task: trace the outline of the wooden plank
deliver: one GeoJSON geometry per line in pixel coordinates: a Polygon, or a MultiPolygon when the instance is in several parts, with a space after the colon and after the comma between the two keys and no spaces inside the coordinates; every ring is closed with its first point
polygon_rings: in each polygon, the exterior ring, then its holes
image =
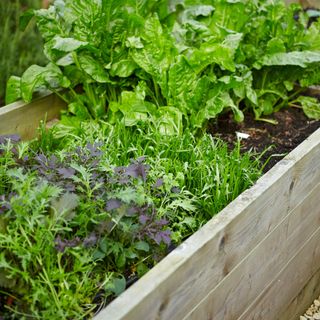
{"type": "Polygon", "coordinates": [[[7,106],[0,108],[0,135],[11,134],[19,134],[21,138],[26,140],[34,137],[37,129],[41,120],[45,120],[49,121],[59,116],[61,110],[65,108],[66,104],[57,96],[53,94],[42,96],[27,104],[21,101],[7,105],[7,106]]]}
{"type": "MultiPolygon", "coordinates": [[[[305,243],[309,237],[320,225],[320,208],[318,205],[318,200],[320,192],[320,184],[305,198],[305,200],[289,213],[278,226],[245,257],[219,284],[216,288],[214,288],[192,312],[185,317],[185,319],[223,319],[225,320],[238,318],[247,307],[249,302],[253,301],[263,292],[265,288],[283,268],[287,263],[305,243]]],[[[243,320],[252,318],[244,316],[243,320]]],[[[291,298],[287,297],[289,303],[291,298]]],[[[254,310],[255,305],[251,306],[254,310]]],[[[280,306],[272,306],[275,308],[280,306]]]]}
{"type": "Polygon", "coordinates": [[[147,314],[149,319],[182,319],[238,265],[273,229],[277,227],[290,211],[297,206],[314,187],[320,179],[319,161],[320,153],[318,146],[320,139],[320,129],[284,159],[280,162],[253,187],[241,195],[218,215],[187,240],[141,279],[113,302],[95,318],[99,320],[106,319],[143,319],[147,314]]]}
{"type": "MultiPolygon", "coordinates": [[[[296,297],[299,292],[305,288],[306,284],[312,281],[312,277],[317,274],[320,264],[320,248],[319,244],[320,240],[320,226],[312,235],[311,233],[309,240],[304,245],[279,273],[274,279],[255,303],[253,308],[250,307],[238,320],[247,319],[253,320],[260,319],[277,319],[282,320],[285,312],[288,306],[288,297],[296,297]]],[[[312,300],[308,302],[311,304],[312,300]]]]}
{"type": "Polygon", "coordinates": [[[311,304],[311,302],[318,298],[320,294],[320,267],[312,277],[300,291],[297,295],[289,304],[281,314],[280,320],[298,320],[300,315],[303,315],[308,308],[311,304]]]}

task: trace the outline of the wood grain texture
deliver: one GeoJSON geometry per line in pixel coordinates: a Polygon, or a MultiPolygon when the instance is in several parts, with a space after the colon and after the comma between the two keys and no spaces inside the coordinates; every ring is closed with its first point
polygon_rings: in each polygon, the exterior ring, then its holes
{"type": "MultiPolygon", "coordinates": [[[[320,226],[314,233],[308,235],[308,239],[292,259],[288,261],[285,267],[276,275],[273,280],[256,302],[253,307],[248,309],[239,319],[262,320],[282,320],[286,311],[292,300],[288,300],[288,297],[297,296],[302,289],[310,282],[319,269],[320,263],[320,226]]],[[[313,300],[309,301],[309,306],[313,300]]]]}
{"type": "MultiPolygon", "coordinates": [[[[250,319],[256,319],[253,315],[257,304],[254,300],[263,293],[266,287],[274,278],[286,265],[296,253],[309,239],[309,235],[316,231],[320,225],[320,208],[318,205],[318,200],[320,192],[320,183],[297,207],[293,209],[271,233],[257,245],[257,247],[251,252],[221,281],[217,287],[208,294],[200,304],[196,306],[192,312],[185,317],[185,319],[221,319],[226,320],[237,319],[241,320],[250,319]],[[249,318],[247,314],[239,318],[240,314],[252,303],[252,311],[249,318]]],[[[275,319],[282,305],[273,305],[271,309],[275,312],[262,319],[275,319]]],[[[258,312],[260,314],[260,306],[257,306],[258,312]]]]}
{"type": "Polygon", "coordinates": [[[293,300],[289,304],[285,310],[284,309],[279,320],[300,320],[300,315],[304,314],[306,310],[310,307],[311,303],[314,299],[319,297],[320,293],[320,264],[319,268],[310,279],[293,300]]]}
{"type": "Polygon", "coordinates": [[[59,116],[60,115],[60,111],[66,107],[65,103],[57,96],[52,94],[42,96],[27,104],[21,101],[13,103],[4,107],[0,108],[0,135],[11,134],[19,134],[23,140],[27,140],[33,138],[36,134],[36,130],[39,126],[40,121],[45,119],[49,121],[59,116]]]}
{"type": "MultiPolygon", "coordinates": [[[[211,292],[217,288],[240,263],[268,237],[271,237],[273,230],[279,227],[294,208],[300,205],[320,180],[320,164],[318,160],[320,156],[320,129],[310,137],[301,145],[280,162],[251,188],[245,192],[168,256],[140,280],[119,297],[97,316],[95,320],[120,319],[141,320],[147,315],[149,319],[183,319],[211,292]]],[[[262,257],[256,256],[252,263],[257,259],[268,260],[268,256],[272,259],[274,249],[272,245],[266,248],[270,251],[260,253],[262,257]]],[[[277,241],[281,242],[282,236],[278,234],[279,239],[273,235],[277,241]]],[[[214,310],[208,315],[215,319],[214,310]]],[[[244,296],[248,293],[244,291],[240,293],[244,296]]],[[[289,223],[283,227],[291,228],[289,223]]],[[[294,296],[286,298],[292,300],[294,296]]]]}

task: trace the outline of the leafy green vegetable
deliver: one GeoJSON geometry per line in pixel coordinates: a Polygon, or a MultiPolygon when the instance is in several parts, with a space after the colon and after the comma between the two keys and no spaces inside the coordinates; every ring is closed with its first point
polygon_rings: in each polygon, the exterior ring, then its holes
{"type": "Polygon", "coordinates": [[[286,6],[282,0],[271,1],[265,0],[250,1],[246,0],[209,0],[202,2],[196,0],[166,1],[146,1],[126,0],[116,1],[58,0],[47,10],[36,10],[25,14],[21,22],[24,27],[33,15],[45,42],[44,51],[50,62],[46,67],[31,66],[22,77],[19,91],[17,79],[9,81],[7,97],[10,102],[21,97],[30,102],[33,92],[45,87],[63,96],[69,106],[69,111],[82,119],[103,117],[113,123],[120,120],[130,127],[142,122],[155,124],[155,128],[166,134],[181,133],[187,128],[195,132],[202,129],[210,119],[226,111],[232,111],[236,121],[243,121],[244,110],[252,110],[258,120],[275,112],[297,98],[295,83],[303,88],[320,82],[320,21],[315,21],[309,27],[309,16],[297,5],[286,6]],[[64,93],[60,93],[58,88],[68,88],[64,93]]]}
{"type": "Polygon", "coordinates": [[[320,105],[319,101],[315,98],[311,97],[301,96],[299,98],[294,101],[294,103],[299,103],[302,107],[303,110],[307,117],[314,119],[320,120],[320,105]]]}

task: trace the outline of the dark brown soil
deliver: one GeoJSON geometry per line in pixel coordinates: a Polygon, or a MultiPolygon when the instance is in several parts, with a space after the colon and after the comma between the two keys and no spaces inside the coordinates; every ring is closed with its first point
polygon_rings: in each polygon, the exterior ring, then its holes
{"type": "Polygon", "coordinates": [[[295,108],[288,108],[274,114],[268,119],[276,120],[278,124],[273,124],[263,121],[255,121],[253,114],[246,114],[244,123],[235,123],[231,114],[225,114],[210,123],[208,131],[213,135],[219,137],[225,141],[232,147],[237,139],[236,132],[249,134],[249,138],[241,140],[242,151],[252,150],[259,153],[270,147],[261,158],[262,162],[268,161],[263,172],[267,171],[304,140],[320,126],[320,121],[308,119],[304,114],[302,110],[295,108]]]}

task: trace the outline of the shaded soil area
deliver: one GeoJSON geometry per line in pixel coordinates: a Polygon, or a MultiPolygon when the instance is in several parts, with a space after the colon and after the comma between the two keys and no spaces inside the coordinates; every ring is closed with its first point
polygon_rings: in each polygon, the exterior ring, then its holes
{"type": "Polygon", "coordinates": [[[320,121],[309,119],[305,116],[302,110],[297,108],[288,108],[280,111],[272,115],[269,119],[276,120],[278,124],[274,124],[264,121],[255,121],[253,114],[245,114],[245,120],[241,123],[235,123],[231,114],[224,114],[214,121],[210,122],[208,131],[213,135],[218,137],[227,142],[231,148],[237,140],[237,132],[247,134],[248,138],[241,138],[241,147],[244,152],[250,150],[259,153],[269,148],[264,154],[261,159],[263,163],[268,162],[264,168],[264,172],[266,172],[317,129],[320,127],[320,121]]]}

